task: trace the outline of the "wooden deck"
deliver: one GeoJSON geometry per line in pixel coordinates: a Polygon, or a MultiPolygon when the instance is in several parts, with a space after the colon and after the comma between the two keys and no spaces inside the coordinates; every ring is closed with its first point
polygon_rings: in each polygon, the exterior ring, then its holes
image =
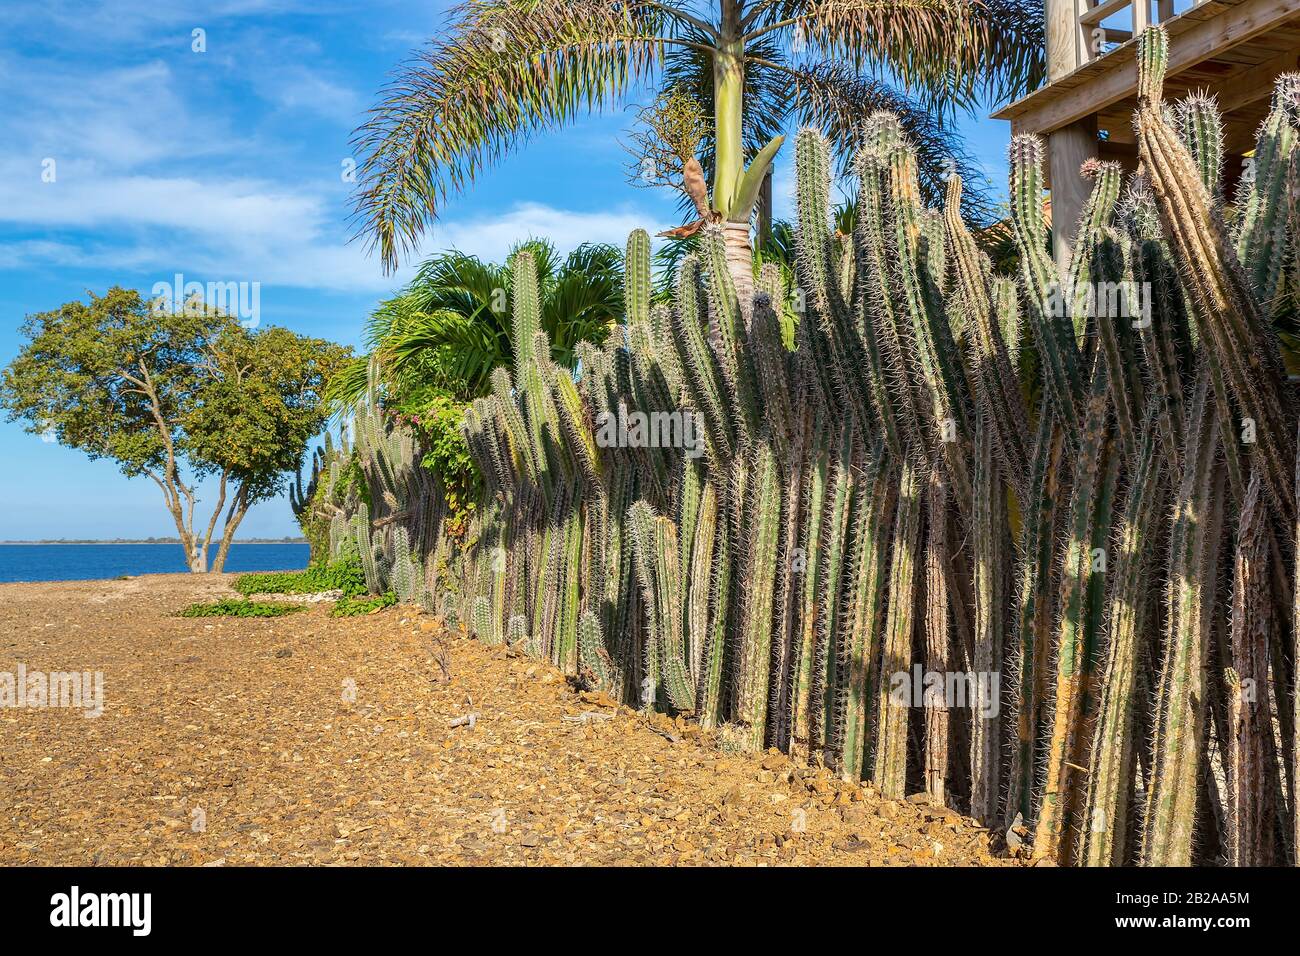
{"type": "MultiPolygon", "coordinates": [[[[1170,68],[1165,90],[1173,98],[1193,91],[1206,91],[1216,96],[1225,116],[1225,153],[1238,156],[1252,147],[1255,131],[1267,110],[1269,96],[1277,75],[1300,69],[1300,0],[1206,0],[1163,23],[1170,36],[1170,68]]],[[[1124,42],[994,114],[994,118],[1012,121],[1014,132],[1050,133],[1070,124],[1095,117],[1098,130],[1106,132],[1100,152],[1122,158],[1133,151],[1132,117],[1136,107],[1136,42],[1127,30],[1107,29],[1108,38],[1122,37],[1124,42]]],[[[1088,5],[1080,19],[1081,29],[1096,28],[1104,13],[1127,6],[1127,1],[1088,5]]]]}

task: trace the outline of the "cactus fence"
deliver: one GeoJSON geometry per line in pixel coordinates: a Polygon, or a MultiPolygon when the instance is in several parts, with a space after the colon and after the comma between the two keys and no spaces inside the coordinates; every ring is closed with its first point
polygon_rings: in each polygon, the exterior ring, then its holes
{"type": "Polygon", "coordinates": [[[638,230],[627,243],[625,322],[602,344],[583,344],[577,376],[551,363],[530,258],[518,256],[511,302],[517,354],[465,416],[465,433],[488,489],[461,554],[451,560],[432,517],[407,503],[430,499],[405,443],[376,425],[357,432],[384,510],[354,519],[368,575],[391,574],[407,591],[452,592],[462,618],[484,642],[507,642],[626,702],[689,715],[741,748],[786,750],[898,798],[915,789],[1024,838],[1034,855],[1084,865],[1293,862],[1296,854],[1296,411],[1275,330],[1294,329],[1300,306],[1300,75],[1280,82],[1248,176],[1231,204],[1222,194],[1222,145],[1214,103],[1161,101],[1167,39],[1154,27],[1141,40],[1140,175],[1098,162],[1067,276],[1059,276],[1047,250],[1039,140],[1017,137],[1011,148],[1010,206],[1020,273],[998,277],[960,216],[961,181],[951,179],[944,210],[922,208],[914,155],[893,115],[872,115],[857,163],[858,218],[851,236],[830,228],[831,155],[822,136],[806,129],[796,139],[798,272],[803,310],[792,351],[783,342],[781,276],[765,266],[751,301],[737,299],[716,228],[681,266],[671,307],[651,304],[649,236],[638,230]],[[439,583],[420,574],[419,561],[456,568],[439,583]]]}

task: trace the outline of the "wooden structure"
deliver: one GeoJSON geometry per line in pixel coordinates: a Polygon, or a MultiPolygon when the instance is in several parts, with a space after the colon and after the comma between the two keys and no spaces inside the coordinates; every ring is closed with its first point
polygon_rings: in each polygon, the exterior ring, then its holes
{"type": "Polygon", "coordinates": [[[1255,132],[1266,111],[1275,78],[1282,73],[1300,70],[1300,0],[1045,0],[1048,80],[1040,89],[996,112],[993,118],[1011,120],[1014,133],[1039,133],[1048,139],[1054,218],[1061,228],[1054,229],[1058,262],[1070,240],[1089,187],[1078,174],[1078,167],[1091,156],[1136,163],[1136,148],[1132,120],[1136,104],[1136,35],[1152,23],[1163,24],[1170,37],[1170,61],[1166,92],[1171,99],[1199,90],[1215,95],[1224,114],[1227,175],[1235,179],[1241,168],[1240,157],[1252,148],[1255,132]]]}

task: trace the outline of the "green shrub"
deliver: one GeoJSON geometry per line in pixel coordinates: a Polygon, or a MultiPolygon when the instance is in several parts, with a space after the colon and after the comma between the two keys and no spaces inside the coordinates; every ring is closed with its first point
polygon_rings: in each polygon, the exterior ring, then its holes
{"type": "Polygon", "coordinates": [[[279,594],[311,594],[335,590],[341,590],[346,598],[364,595],[367,591],[361,566],[354,553],[349,560],[337,560],[327,565],[316,565],[303,571],[287,572],[253,573],[240,576],[234,584],[234,589],[245,596],[256,593],[279,594]]]}
{"type": "Polygon", "coordinates": [[[179,616],[189,618],[212,617],[278,617],[304,610],[302,605],[250,601],[246,599],[225,598],[214,602],[192,604],[179,613],[179,616]]]}
{"type": "Polygon", "coordinates": [[[394,592],[388,592],[382,595],[363,597],[346,597],[336,602],[330,613],[335,617],[359,616],[376,610],[393,606],[397,603],[397,598],[394,592]]]}

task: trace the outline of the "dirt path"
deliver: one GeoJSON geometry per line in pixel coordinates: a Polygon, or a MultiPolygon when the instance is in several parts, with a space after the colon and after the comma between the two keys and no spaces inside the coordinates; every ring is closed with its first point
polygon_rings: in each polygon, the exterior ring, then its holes
{"type": "Polygon", "coordinates": [[[881,802],[870,790],[845,787],[776,755],[724,755],[690,726],[651,728],[640,715],[582,700],[551,668],[454,635],[445,642],[453,679],[443,684],[434,653],[435,622],[402,608],[354,619],[332,619],[323,605],[280,619],[183,619],[172,615],[192,601],[228,595],[231,576],[156,575],[121,581],[0,585],[0,672],[102,671],[104,712],[93,719],[72,708],[0,708],[0,864],[635,864],[639,863],[992,864],[986,832],[950,812],[918,804],[881,802]],[[450,720],[473,712],[474,726],[449,727],[450,720]]]}

